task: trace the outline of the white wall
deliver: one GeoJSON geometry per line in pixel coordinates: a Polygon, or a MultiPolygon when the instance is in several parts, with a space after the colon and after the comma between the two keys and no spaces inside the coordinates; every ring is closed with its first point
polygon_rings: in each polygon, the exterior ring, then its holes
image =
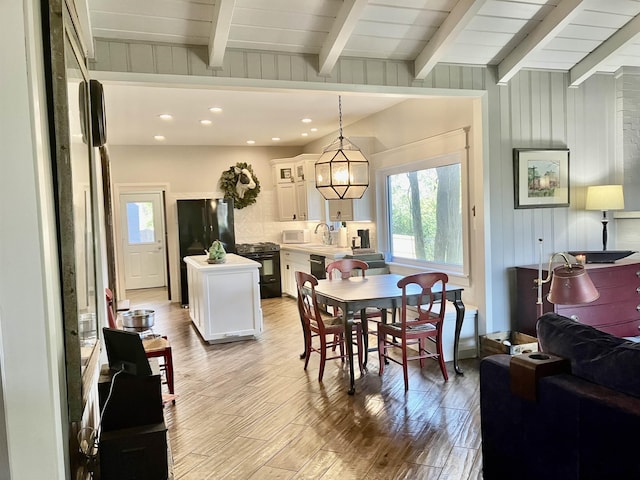
{"type": "MultiPolygon", "coordinates": [[[[434,97],[427,98],[412,98],[388,108],[382,112],[349,125],[343,125],[343,133],[346,138],[370,136],[376,138],[372,145],[373,154],[379,152],[390,149],[435,136],[444,132],[455,130],[473,124],[473,106],[472,97],[434,97]]],[[[323,147],[336,138],[338,133],[338,125],[336,122],[336,132],[306,145],[304,149],[307,153],[322,151],[323,147]]],[[[348,113],[348,100],[343,99],[342,104],[343,112],[348,113]]]]}
{"type": "Polygon", "coordinates": [[[515,309],[515,272],[513,267],[519,265],[538,264],[539,258],[538,237],[544,240],[544,263],[553,252],[581,249],[600,250],[601,229],[599,212],[588,212],[583,209],[586,185],[605,183],[615,176],[615,150],[614,119],[615,97],[613,76],[596,74],[576,89],[569,89],[566,74],[558,72],[523,71],[514,77],[508,86],[489,89],[489,109],[490,175],[485,184],[491,207],[490,230],[490,271],[486,272],[492,304],[487,313],[487,331],[497,331],[510,328],[510,321],[515,309]],[[521,147],[550,148],[567,146],[570,150],[570,206],[559,208],[514,209],[512,149],[521,147]]]}
{"type": "Polygon", "coordinates": [[[0,479],[70,478],[67,448],[68,419],[66,413],[66,399],[60,292],[58,276],[54,206],[48,148],[47,125],[39,3],[33,2],[3,2],[0,28],[2,87],[0,91],[0,156],[0,330],[0,375],[1,379],[0,420],[0,479]]]}

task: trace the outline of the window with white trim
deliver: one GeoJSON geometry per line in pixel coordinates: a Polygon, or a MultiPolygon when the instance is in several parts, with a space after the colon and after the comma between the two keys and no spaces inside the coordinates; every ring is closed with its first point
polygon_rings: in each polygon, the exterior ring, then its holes
{"type": "Polygon", "coordinates": [[[463,150],[453,153],[384,169],[385,188],[387,196],[386,228],[387,234],[387,256],[393,262],[418,266],[466,275],[468,270],[467,194],[466,157],[463,150]]]}

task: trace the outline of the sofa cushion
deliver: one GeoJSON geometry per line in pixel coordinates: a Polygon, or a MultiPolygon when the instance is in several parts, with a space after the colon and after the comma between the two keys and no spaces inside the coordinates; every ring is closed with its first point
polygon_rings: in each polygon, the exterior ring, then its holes
{"type": "Polygon", "coordinates": [[[640,345],[598,330],[592,327],[554,313],[548,313],[539,318],[537,324],[537,335],[541,351],[554,354],[571,360],[572,374],[590,381],[636,397],[640,397],[640,345]]]}

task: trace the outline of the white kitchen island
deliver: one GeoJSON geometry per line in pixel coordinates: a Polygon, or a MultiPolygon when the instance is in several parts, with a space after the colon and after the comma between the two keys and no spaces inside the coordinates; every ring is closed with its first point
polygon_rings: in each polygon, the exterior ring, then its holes
{"type": "Polygon", "coordinates": [[[182,259],[187,265],[188,294],[190,318],[206,342],[213,343],[224,343],[248,339],[259,335],[264,327],[260,301],[259,272],[260,263],[234,254],[226,254],[226,263],[212,264],[207,263],[207,256],[187,256],[182,259]]]}

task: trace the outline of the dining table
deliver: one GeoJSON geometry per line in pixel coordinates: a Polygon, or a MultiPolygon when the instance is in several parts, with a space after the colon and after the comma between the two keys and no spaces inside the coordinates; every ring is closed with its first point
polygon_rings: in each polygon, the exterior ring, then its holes
{"type": "MultiPolygon", "coordinates": [[[[386,318],[386,310],[390,310],[395,313],[396,309],[401,307],[402,301],[402,290],[396,285],[404,276],[397,274],[383,274],[363,277],[359,276],[318,280],[318,284],[315,288],[316,298],[319,304],[323,304],[339,308],[343,319],[345,328],[345,338],[351,338],[352,332],[353,312],[361,311],[361,318],[366,319],[366,309],[372,307],[383,309],[383,322],[386,318]]],[[[460,333],[464,319],[465,307],[462,298],[463,287],[450,284],[445,284],[445,299],[452,302],[456,310],[456,318],[454,344],[454,369],[457,374],[464,374],[458,364],[458,350],[460,333]]],[[[346,345],[349,358],[350,382],[348,393],[352,396],[355,392],[355,378],[353,360],[353,342],[346,341],[346,345]]],[[[414,284],[407,287],[407,296],[409,305],[416,305],[421,295],[421,288],[414,284]]],[[[432,290],[436,300],[442,300],[442,291],[440,286],[436,286],[432,290]]],[[[363,362],[366,369],[368,345],[367,334],[365,338],[364,358],[363,362]]],[[[366,333],[366,321],[362,321],[366,333]]]]}

